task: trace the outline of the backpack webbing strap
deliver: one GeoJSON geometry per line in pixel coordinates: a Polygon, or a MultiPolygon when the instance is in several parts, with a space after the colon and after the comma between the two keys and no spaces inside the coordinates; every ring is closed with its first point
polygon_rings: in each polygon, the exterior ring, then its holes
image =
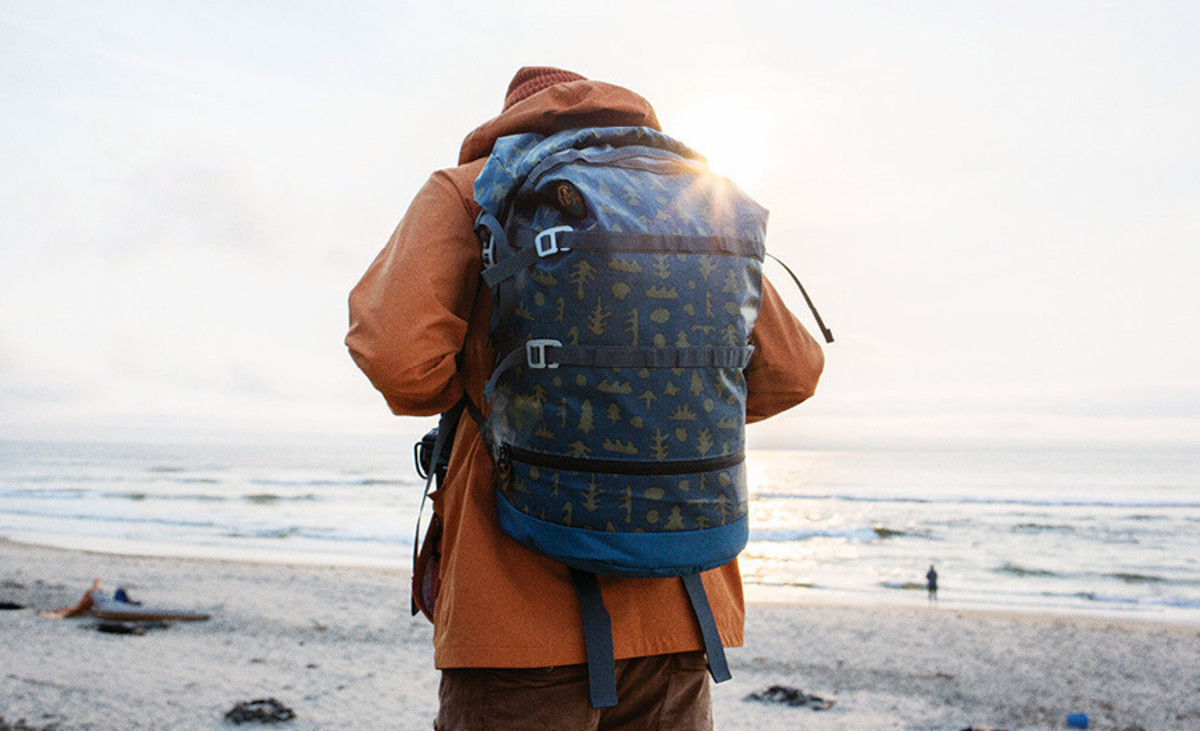
{"type": "Polygon", "coordinates": [[[761,260],[765,252],[761,241],[715,236],[684,236],[596,230],[577,231],[567,228],[540,232],[529,229],[520,229],[515,237],[516,252],[504,258],[496,257],[495,263],[484,270],[483,279],[489,288],[495,288],[496,284],[531,266],[541,258],[572,249],[653,253],[706,254],[753,257],[761,260]],[[539,242],[539,238],[550,233],[554,234],[544,242],[539,242]]]}
{"type": "Polygon", "coordinates": [[[714,682],[719,683],[731,679],[723,647],[712,611],[700,574],[695,573],[681,576],[694,613],[699,624],[708,660],[708,668],[714,682]]]}
{"type": "Polygon", "coordinates": [[[749,363],[754,350],[753,346],[713,347],[653,347],[587,346],[560,345],[559,341],[534,339],[509,352],[497,365],[485,388],[485,393],[489,398],[500,377],[508,370],[523,365],[533,369],[555,368],[560,365],[603,368],[729,368],[744,369],[749,363]]]}
{"type": "Polygon", "coordinates": [[[612,640],[611,618],[604,606],[597,576],[593,573],[569,567],[580,601],[587,659],[590,703],[593,708],[615,707],[618,703],[616,685],[615,663],[612,640]]]}
{"type": "Polygon", "coordinates": [[[483,282],[493,290],[498,283],[513,276],[518,272],[531,266],[541,258],[535,250],[531,248],[518,251],[514,254],[498,260],[483,270],[482,275],[483,282]]]}
{"type": "Polygon", "coordinates": [[[744,369],[749,363],[754,349],[748,346],[707,347],[653,347],[591,346],[559,346],[549,354],[558,365],[606,368],[725,368],[744,369]]]}
{"type": "Polygon", "coordinates": [[[502,447],[508,449],[510,460],[534,466],[580,472],[602,472],[608,474],[627,474],[661,476],[711,472],[730,468],[745,461],[745,452],[741,449],[717,456],[694,459],[670,460],[648,462],[643,460],[620,460],[577,457],[556,453],[536,451],[505,443],[502,447]]]}
{"type": "MultiPolygon", "coordinates": [[[[652,253],[708,254],[753,257],[761,259],[766,251],[761,240],[745,239],[726,236],[692,236],[606,230],[575,230],[567,229],[555,235],[558,251],[571,249],[652,253]]],[[[537,250],[536,239],[545,233],[522,228],[517,234],[515,241],[518,248],[531,247],[537,250]]]]}

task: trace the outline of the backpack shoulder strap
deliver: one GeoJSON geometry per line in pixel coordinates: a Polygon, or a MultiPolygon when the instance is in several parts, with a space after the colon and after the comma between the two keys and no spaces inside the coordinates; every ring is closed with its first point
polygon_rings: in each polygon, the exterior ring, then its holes
{"type": "MultiPolygon", "coordinates": [[[[462,413],[466,411],[478,424],[482,425],[483,418],[479,410],[465,393],[456,404],[440,416],[429,462],[428,473],[422,475],[426,480],[415,527],[413,549],[413,575],[415,580],[418,574],[417,565],[420,554],[421,527],[423,511],[435,479],[440,487],[448,466],[454,440],[462,413]]],[[[420,451],[423,445],[419,442],[415,448],[419,475],[421,467],[420,451]]],[[[411,607],[413,616],[419,613],[420,609],[414,595],[411,607]]],[[[435,530],[432,522],[429,530],[435,530]]]]}

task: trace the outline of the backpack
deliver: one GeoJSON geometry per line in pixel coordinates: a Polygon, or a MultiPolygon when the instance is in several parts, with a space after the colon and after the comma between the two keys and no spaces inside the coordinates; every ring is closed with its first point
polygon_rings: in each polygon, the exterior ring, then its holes
{"type": "Polygon", "coordinates": [[[435,444],[427,445],[444,471],[448,436],[464,406],[478,422],[495,466],[499,526],[509,537],[568,566],[580,597],[593,707],[617,705],[610,624],[596,576],[680,577],[697,620],[715,682],[731,678],[700,573],[732,561],[747,543],[748,526],[744,444],[746,384],[743,372],[754,352],[749,342],[761,302],[766,211],[725,178],[711,174],[703,158],[669,136],[645,127],[603,127],[562,131],[554,135],[520,134],[498,139],[473,188],[481,211],[475,226],[483,247],[483,280],[492,293],[490,341],[498,361],[484,392],[490,408],[485,420],[469,402],[443,416],[435,444]]]}

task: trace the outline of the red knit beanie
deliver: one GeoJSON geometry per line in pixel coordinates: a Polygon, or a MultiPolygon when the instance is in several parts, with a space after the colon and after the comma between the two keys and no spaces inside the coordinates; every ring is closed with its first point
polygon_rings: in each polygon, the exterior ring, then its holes
{"type": "Polygon", "coordinates": [[[556,84],[582,80],[587,78],[567,70],[551,67],[523,67],[514,76],[508,88],[504,102],[503,111],[507,111],[510,107],[536,93],[556,84]]]}

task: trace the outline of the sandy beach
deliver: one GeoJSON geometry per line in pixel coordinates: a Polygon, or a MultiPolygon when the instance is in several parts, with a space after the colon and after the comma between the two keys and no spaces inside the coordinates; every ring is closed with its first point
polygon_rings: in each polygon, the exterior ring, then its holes
{"type": "MultiPolygon", "coordinates": [[[[437,672],[432,668],[431,625],[409,615],[403,571],[118,556],[29,546],[0,540],[0,600],[25,607],[0,612],[0,727],[74,729],[189,729],[236,728],[224,715],[240,702],[272,697],[295,712],[295,719],[272,727],[299,729],[429,729],[436,710],[437,672]],[[99,633],[95,618],[49,619],[36,612],[73,605],[98,576],[109,593],[120,586],[147,605],[209,612],[210,621],[174,623],[139,636],[99,633]]],[[[1200,627],[1146,622],[905,608],[863,608],[756,603],[749,608],[746,646],[729,652],[734,679],[713,689],[717,729],[863,729],[1064,728],[1067,713],[1087,713],[1094,729],[1200,729],[1200,627]],[[776,684],[837,700],[832,709],[821,711],[744,700],[776,684]]]]}

